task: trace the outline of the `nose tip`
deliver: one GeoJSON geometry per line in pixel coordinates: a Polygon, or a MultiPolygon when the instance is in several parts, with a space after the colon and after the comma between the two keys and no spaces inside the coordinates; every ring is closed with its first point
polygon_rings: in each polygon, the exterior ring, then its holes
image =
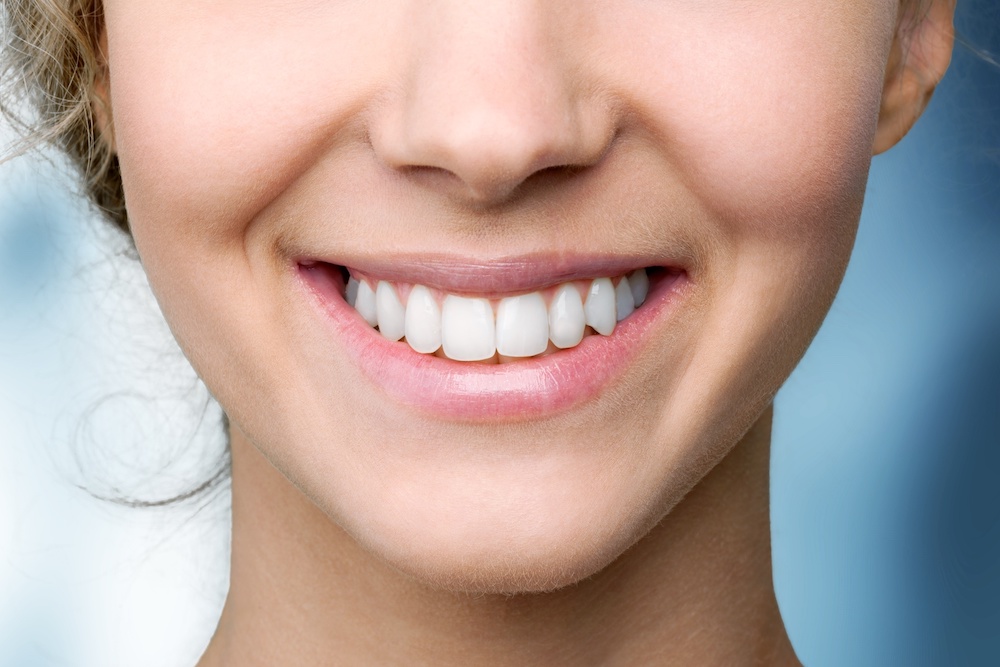
{"type": "Polygon", "coordinates": [[[558,21],[536,14],[532,3],[490,3],[474,12],[466,8],[477,3],[440,3],[449,10],[424,29],[412,32],[421,36],[400,61],[400,84],[370,122],[368,136],[381,163],[449,196],[474,205],[488,205],[508,200],[533,174],[559,167],[583,168],[598,163],[614,136],[615,124],[607,106],[598,101],[576,67],[555,55],[549,45],[558,39],[558,21]]]}
{"type": "Polygon", "coordinates": [[[539,104],[528,104],[522,109],[490,105],[487,99],[480,99],[472,108],[430,111],[430,118],[418,116],[423,110],[415,110],[392,131],[379,133],[374,141],[383,162],[397,171],[413,173],[425,183],[476,204],[498,203],[508,199],[520,185],[539,172],[562,167],[582,168],[598,162],[608,143],[607,130],[585,127],[579,110],[562,109],[563,118],[555,119],[540,113],[539,104]]]}

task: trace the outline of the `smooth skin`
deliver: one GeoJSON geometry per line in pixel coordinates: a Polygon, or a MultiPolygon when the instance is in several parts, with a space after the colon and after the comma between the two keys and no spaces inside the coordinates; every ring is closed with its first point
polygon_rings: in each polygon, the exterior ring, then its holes
{"type": "Polygon", "coordinates": [[[855,236],[871,156],[896,144],[918,118],[951,59],[953,0],[934,0],[914,16],[893,0],[724,0],[502,0],[342,1],[292,0],[105,0],[107,69],[97,88],[112,112],[100,124],[119,157],[135,241],[153,289],[179,344],[232,420],[233,522],[231,587],[220,624],[200,665],[797,665],[778,611],[771,578],[768,491],[771,401],[816,332],[841,281],[855,236]],[[596,399],[546,419],[472,425],[403,409],[365,379],[322,324],[295,281],[294,257],[335,255],[342,260],[442,252],[484,263],[537,251],[684,259],[690,287],[622,378],[596,399]]]}

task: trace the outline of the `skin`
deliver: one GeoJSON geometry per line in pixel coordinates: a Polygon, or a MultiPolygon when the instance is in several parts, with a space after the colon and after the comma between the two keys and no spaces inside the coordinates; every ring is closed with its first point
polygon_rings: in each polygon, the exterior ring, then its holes
{"type": "Polygon", "coordinates": [[[622,1],[386,2],[107,0],[104,74],[96,88],[114,117],[98,119],[119,157],[135,241],[154,292],[180,345],[232,420],[234,525],[230,596],[202,665],[393,664],[475,665],[797,664],[779,616],[771,582],[767,488],[771,401],[819,327],[842,278],[856,232],[871,155],[898,142],[919,115],[950,59],[952,4],[938,0],[901,34],[898,3],[888,0],[699,3],[622,1]],[[622,378],[597,398],[551,418],[470,425],[423,415],[399,406],[369,383],[323,329],[293,283],[294,257],[335,252],[343,259],[436,253],[485,262],[539,251],[605,253],[647,259],[684,256],[689,288],[622,378]]]}

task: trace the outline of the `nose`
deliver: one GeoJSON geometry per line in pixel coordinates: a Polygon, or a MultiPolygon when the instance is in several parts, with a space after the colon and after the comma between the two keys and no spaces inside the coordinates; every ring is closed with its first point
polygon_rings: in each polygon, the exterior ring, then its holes
{"type": "Polygon", "coordinates": [[[399,88],[394,90],[369,126],[369,136],[377,156],[385,165],[470,204],[489,205],[505,202],[530,176],[547,169],[588,167],[599,161],[613,139],[616,125],[610,106],[602,103],[579,69],[569,60],[572,49],[563,48],[574,40],[572,21],[562,21],[545,0],[424,0],[410,23],[399,88]]]}

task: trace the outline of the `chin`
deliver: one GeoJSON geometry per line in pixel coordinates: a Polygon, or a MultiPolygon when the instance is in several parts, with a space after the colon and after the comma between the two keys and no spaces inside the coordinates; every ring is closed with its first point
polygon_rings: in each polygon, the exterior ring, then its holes
{"type": "Polygon", "coordinates": [[[522,594],[548,592],[578,583],[610,565],[666,515],[676,496],[665,496],[663,488],[676,488],[677,484],[660,485],[628,475],[611,474],[602,478],[589,466],[574,465],[563,460],[557,465],[542,457],[525,466],[507,468],[506,473],[490,475],[456,465],[440,476],[418,469],[405,476],[386,475],[380,492],[363,496],[359,490],[353,501],[338,493],[342,513],[327,512],[362,548],[412,579],[434,589],[471,594],[522,594]]]}
{"type": "Polygon", "coordinates": [[[391,566],[418,583],[434,589],[471,595],[512,595],[546,593],[576,584],[598,573],[617,559],[638,538],[632,531],[613,536],[595,536],[581,526],[579,531],[550,535],[544,540],[511,535],[507,541],[492,535],[478,544],[472,535],[468,542],[450,543],[432,542],[433,536],[419,535],[419,542],[398,545],[395,550],[386,544],[379,545],[379,555],[391,566]]]}

